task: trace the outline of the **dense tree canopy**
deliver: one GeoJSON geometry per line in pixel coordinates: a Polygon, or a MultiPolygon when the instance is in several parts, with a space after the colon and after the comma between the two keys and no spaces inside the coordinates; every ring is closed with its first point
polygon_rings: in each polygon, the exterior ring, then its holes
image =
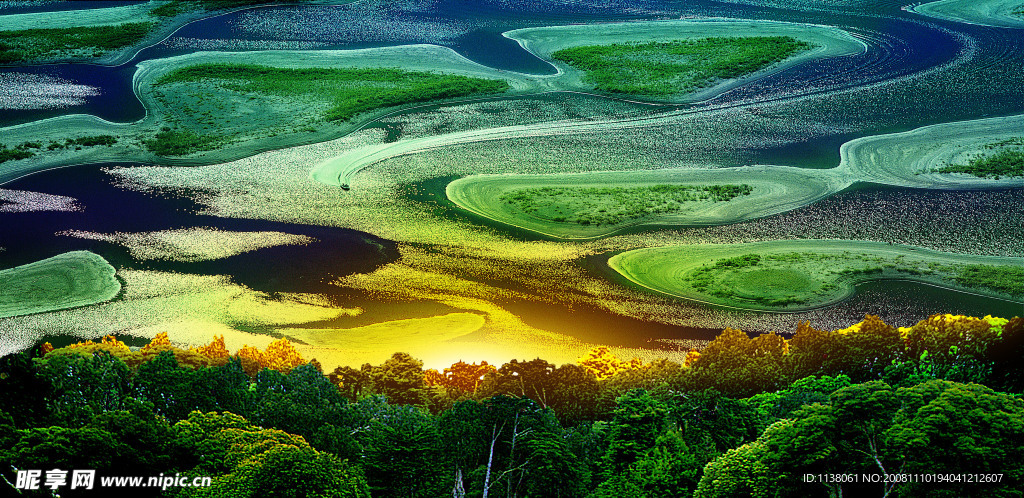
{"type": "Polygon", "coordinates": [[[14,482],[10,469],[95,468],[99,475],[180,475],[213,477],[210,488],[168,488],[165,496],[553,496],[557,497],[778,496],[1019,496],[1024,473],[1024,402],[1021,398],[1022,320],[935,315],[911,327],[893,328],[874,317],[840,331],[823,331],[802,323],[790,339],[772,333],[755,337],[729,329],[701,351],[690,351],[684,362],[620,360],[607,349],[594,350],[575,363],[558,366],[538,358],[495,366],[460,362],[440,371],[424,370],[421,361],[399,352],[381,364],[339,368],[325,376],[315,362],[305,362],[285,340],[270,348],[230,354],[219,338],[203,348],[178,348],[163,335],[136,351],[113,338],[55,349],[49,346],[0,358],[0,455],[5,479],[14,482]],[[984,474],[1001,482],[842,482],[805,479],[805,474],[851,474],[984,474]]]}

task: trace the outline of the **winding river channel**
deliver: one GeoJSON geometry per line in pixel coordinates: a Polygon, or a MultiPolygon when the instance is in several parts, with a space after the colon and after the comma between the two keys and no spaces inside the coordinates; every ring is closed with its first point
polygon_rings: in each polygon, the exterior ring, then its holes
{"type": "MultiPolygon", "coordinates": [[[[0,318],[0,352],[22,348],[39,338],[67,334],[93,337],[111,332],[145,336],[162,329],[181,331],[180,340],[200,342],[195,327],[238,332],[239,343],[265,335],[303,337],[312,351],[352,342],[309,339],[311,329],[338,336],[375,323],[436,319],[458,311],[485,315],[485,326],[462,335],[438,335],[444,345],[383,341],[381,348],[404,347],[436,366],[458,358],[504,361],[518,354],[564,361],[598,343],[635,351],[677,349],[732,325],[752,332],[789,331],[801,319],[839,329],[871,313],[902,327],[937,312],[1006,316],[1021,315],[1020,300],[978,295],[906,280],[860,283],[851,297],[823,308],[782,314],[730,309],[640,290],[606,266],[608,258],[623,251],[690,243],[736,243],[792,239],[845,239],[903,244],[952,253],[1007,258],[1024,258],[1024,181],[1017,179],[943,181],[924,168],[955,156],[959,143],[978,146],[1024,132],[1024,29],[971,24],[920,14],[895,1],[778,2],[753,0],[730,2],[503,0],[414,2],[359,1],[344,5],[279,5],[240,10],[191,22],[117,66],[74,63],[0,67],[0,138],[60,116],[84,114],[129,127],[148,118],[137,92],[136,66],[196,52],[325,51],[432,45],[450,49],[480,70],[535,86],[511,96],[404,109],[368,120],[346,137],[279,150],[241,148],[230,162],[156,162],[136,156],[46,168],[0,185],[0,270],[79,250],[95,252],[116,268],[124,290],[113,302],[48,313],[0,318]],[[812,58],[682,103],[633,102],[564,87],[560,70],[524,40],[538,33],[658,25],[723,19],[805,26],[843,33],[852,48],[837,56],[812,58]],[[726,175],[801,185],[799,201],[783,198],[715,221],[660,220],[574,241],[504,220],[452,197],[450,185],[520,175],[639,175],[670,169],[685,175],[726,175]],[[263,244],[215,257],[140,257],[143,248],[164,247],[138,234],[233,234],[249,232],[288,235],[304,243],[263,244]],[[229,298],[185,289],[184,276],[218,278],[229,298]],[[49,196],[50,207],[23,208],[29,193],[49,196]],[[189,308],[179,320],[154,311],[161,306],[189,308]],[[895,146],[909,146],[908,159],[885,161],[895,146]],[[288,305],[295,315],[261,316],[270,307],[288,305]],[[257,311],[231,312],[231,302],[248,301],[257,311]],[[220,303],[207,321],[198,302],[220,303]],[[157,297],[192,295],[158,304],[157,297]]],[[[337,362],[377,359],[394,351],[361,352],[337,362]]],[[[35,9],[67,9],[73,4],[56,2],[35,9]]],[[[126,2],[94,2],[97,9],[126,2]]],[[[27,12],[0,9],[0,15],[27,12]]]]}

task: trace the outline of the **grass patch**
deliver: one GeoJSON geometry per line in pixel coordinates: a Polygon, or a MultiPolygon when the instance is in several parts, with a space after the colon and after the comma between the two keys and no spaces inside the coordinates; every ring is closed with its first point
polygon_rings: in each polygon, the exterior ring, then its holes
{"type": "Polygon", "coordinates": [[[157,133],[154,139],[144,141],[147,149],[161,156],[181,156],[214,149],[221,140],[216,137],[199,135],[191,131],[166,128],[157,133]]]}
{"type": "Polygon", "coordinates": [[[552,52],[552,57],[584,71],[586,80],[593,84],[597,90],[617,94],[665,96],[687,93],[708,86],[716,80],[734,78],[754,72],[811,47],[808,43],[786,36],[768,37],[729,37],[636,44],[620,44],[573,47],[552,52]]]}
{"type": "Polygon", "coordinates": [[[137,22],[106,26],[0,31],[0,63],[21,63],[33,61],[59,59],[74,57],[100,57],[111,51],[134,45],[142,41],[155,24],[148,22],[137,22]]]}
{"type": "Polygon", "coordinates": [[[109,135],[97,135],[93,136],[88,136],[71,139],[71,138],[66,139],[63,143],[51,140],[47,146],[47,151],[60,150],[75,147],[73,148],[79,149],[83,147],[89,147],[103,145],[110,147],[118,142],[117,136],[109,135]]]}
{"type": "Polygon", "coordinates": [[[1024,268],[1021,264],[993,265],[972,257],[877,243],[849,241],[807,240],[712,246],[692,245],[633,250],[614,256],[608,261],[611,267],[630,280],[645,287],[671,295],[750,309],[789,310],[808,308],[836,302],[853,293],[856,283],[881,279],[904,279],[921,281],[1018,299],[1024,297],[1024,268]]]}
{"type": "Polygon", "coordinates": [[[348,124],[361,113],[408,104],[503,92],[511,87],[506,81],[385,68],[281,68],[256,64],[208,63],[179,68],[157,78],[152,85],[153,96],[158,104],[157,108],[171,125],[145,144],[148,149],[163,156],[182,156],[246,141],[314,133],[352,127],[348,124]]]}
{"type": "Polygon", "coordinates": [[[0,164],[9,161],[29,158],[37,155],[29,149],[37,149],[41,147],[41,144],[34,142],[26,142],[13,148],[9,148],[4,144],[0,144],[0,164]]]}
{"type": "MultiPolygon", "coordinates": [[[[1024,176],[1024,149],[1004,149],[987,156],[980,155],[971,159],[965,164],[953,164],[933,170],[939,173],[965,173],[984,178],[999,179],[1003,177],[1019,177],[1024,176]]],[[[991,145],[1002,145],[1002,143],[991,145]]],[[[1017,139],[1018,144],[1021,139],[1017,139]]]]}
{"type": "Polygon", "coordinates": [[[982,265],[969,265],[958,270],[955,278],[956,282],[962,285],[972,287],[981,287],[1017,296],[1024,295],[1024,268],[1018,267],[982,265]]]}
{"type": "Polygon", "coordinates": [[[115,277],[115,269],[100,256],[86,251],[76,251],[59,255],[48,259],[1,271],[0,280],[0,318],[56,310],[102,302],[113,298],[120,291],[120,284],[115,277]]]}
{"type": "Polygon", "coordinates": [[[215,81],[220,88],[234,92],[288,98],[313,94],[323,94],[330,97],[332,104],[321,117],[329,121],[346,121],[362,112],[405,104],[502,92],[509,89],[508,83],[504,81],[385,68],[360,69],[344,68],[311,68],[293,69],[244,64],[202,64],[179,69],[160,78],[154,85],[215,81]]]}
{"type": "Polygon", "coordinates": [[[154,16],[161,17],[168,17],[166,18],[174,17],[186,11],[188,7],[183,2],[175,1],[157,7],[151,10],[149,13],[154,16]]]}
{"type": "Polygon", "coordinates": [[[532,216],[549,221],[585,225],[613,225],[653,215],[675,212],[683,209],[686,203],[702,201],[725,202],[741,195],[749,195],[752,190],[752,186],[744,185],[712,185],[704,186],[682,185],[661,185],[638,187],[597,187],[591,188],[547,187],[523,189],[504,194],[499,199],[532,216]]]}
{"type": "MultiPolygon", "coordinates": [[[[98,135],[96,136],[89,136],[72,139],[67,139],[63,143],[54,141],[50,141],[46,148],[49,151],[74,147],[76,150],[85,147],[104,145],[110,146],[117,143],[117,138],[111,135],[98,135]]],[[[9,161],[29,158],[38,155],[34,151],[43,149],[44,145],[40,142],[26,141],[12,148],[8,148],[6,144],[0,144],[0,164],[9,161]]]]}

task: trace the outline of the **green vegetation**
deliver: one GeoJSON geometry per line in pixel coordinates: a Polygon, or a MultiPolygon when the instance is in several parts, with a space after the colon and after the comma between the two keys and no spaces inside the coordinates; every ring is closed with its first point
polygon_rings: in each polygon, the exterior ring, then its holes
{"type": "Polygon", "coordinates": [[[742,37],[710,38],[639,44],[618,44],[574,47],[552,52],[552,57],[586,72],[586,78],[598,90],[611,93],[635,95],[666,96],[688,93],[707,86],[717,80],[735,78],[758,70],[785,59],[797,52],[810,48],[810,44],[785,36],[769,37],[742,37]]]}
{"type": "MultiPolygon", "coordinates": [[[[66,139],[64,143],[57,142],[51,140],[45,148],[49,151],[60,150],[74,147],[77,151],[83,147],[89,147],[101,145],[110,146],[117,143],[118,139],[111,135],[97,135],[95,136],[87,136],[74,139],[66,139]]],[[[0,144],[0,164],[9,161],[29,158],[37,155],[36,151],[42,150],[43,146],[41,142],[26,141],[12,148],[8,148],[6,144],[0,144]]]]}
{"type": "Polygon", "coordinates": [[[182,156],[202,151],[214,149],[220,140],[216,137],[198,135],[188,130],[173,130],[166,127],[157,133],[154,139],[145,141],[147,149],[161,156],[182,156]]]}
{"type": "Polygon", "coordinates": [[[166,128],[146,144],[149,149],[161,155],[185,155],[244,140],[300,133],[315,133],[327,123],[342,125],[361,113],[401,105],[502,92],[510,88],[506,81],[385,68],[280,68],[260,65],[212,63],[187,66],[167,73],[153,83],[154,96],[167,114],[167,119],[176,129],[166,128]]]}
{"type": "Polygon", "coordinates": [[[332,105],[321,117],[329,121],[350,119],[357,114],[371,110],[405,104],[462,97],[471,95],[505,92],[510,86],[503,80],[491,80],[454,75],[446,75],[387,68],[360,69],[340,68],[317,68],[293,69],[244,64],[202,64],[179,69],[160,78],[154,85],[166,85],[174,83],[215,82],[219,87],[233,92],[290,98],[302,95],[327,93],[332,99],[332,105]]]}
{"type": "Polygon", "coordinates": [[[34,142],[26,142],[13,148],[9,148],[4,144],[0,144],[0,164],[8,161],[29,158],[37,155],[29,149],[36,149],[40,148],[40,145],[34,142]]]}
{"type": "MultiPolygon", "coordinates": [[[[978,177],[998,179],[1002,177],[1024,177],[1024,149],[1003,149],[988,156],[980,155],[969,160],[967,164],[952,164],[933,171],[941,173],[967,173],[978,177]]],[[[1011,143],[1019,143],[1019,139],[1014,142],[1002,142],[994,145],[1001,145],[1011,143]]]]}
{"type": "Polygon", "coordinates": [[[741,195],[749,195],[753,190],[750,185],[712,185],[704,186],[682,185],[661,185],[638,187],[597,187],[587,188],[553,187],[530,188],[512,191],[502,195],[499,199],[530,215],[549,221],[575,223],[581,225],[612,225],[643,218],[651,215],[680,211],[688,203],[701,201],[724,202],[741,195]]]}
{"type": "Polygon", "coordinates": [[[79,149],[82,147],[89,147],[101,145],[112,146],[118,142],[117,136],[109,135],[97,135],[93,136],[86,136],[73,139],[67,138],[63,143],[51,140],[46,149],[51,151],[65,149],[73,147],[79,149]]]}
{"type": "Polygon", "coordinates": [[[160,17],[174,17],[187,10],[187,5],[179,1],[173,1],[157,7],[148,12],[152,15],[160,17]]]}
{"type": "Polygon", "coordinates": [[[103,26],[45,29],[36,29],[0,31],[0,63],[22,63],[43,60],[50,60],[74,57],[99,57],[111,51],[130,46],[140,42],[152,29],[154,23],[138,22],[109,26],[103,26]]]}
{"type": "Polygon", "coordinates": [[[981,287],[1016,296],[1024,295],[1024,268],[983,265],[969,265],[957,270],[956,279],[957,283],[969,287],[981,287]]]}
{"type": "Polygon", "coordinates": [[[681,246],[634,250],[617,255],[609,260],[609,265],[627,278],[644,287],[676,296],[731,306],[755,309],[789,309],[819,306],[841,300],[853,292],[853,285],[862,281],[883,278],[909,279],[962,288],[978,292],[1024,300],[1024,285],[1018,283],[1024,275],[1024,265],[1017,260],[1003,264],[994,264],[999,258],[964,258],[956,255],[869,242],[839,241],[778,241],[741,245],[723,245],[715,247],[681,246]]]}
{"type": "MultiPolygon", "coordinates": [[[[0,357],[0,459],[18,469],[89,467],[101,474],[211,476],[212,487],[170,489],[159,495],[180,497],[289,496],[346,497],[447,496],[453,488],[478,497],[486,490],[506,496],[674,497],[773,496],[1013,496],[1024,473],[1024,399],[1024,364],[1024,319],[936,315],[899,330],[871,316],[843,330],[819,330],[804,321],[788,340],[774,333],[754,336],[729,328],[683,363],[665,359],[623,362],[600,347],[575,363],[556,365],[539,358],[496,365],[457,363],[439,373],[408,354],[396,353],[384,362],[320,372],[316,361],[282,370],[248,368],[252,359],[210,347],[185,350],[155,340],[134,353],[112,341],[0,357]],[[834,473],[879,474],[883,469],[919,474],[1003,474],[1002,482],[897,480],[889,483],[805,481],[803,474],[834,473]]],[[[3,469],[5,479],[14,482],[11,469],[3,469]]]]}
{"type": "Polygon", "coordinates": [[[74,251],[40,261],[0,271],[0,316],[7,317],[56,310],[102,302],[112,298],[120,291],[120,284],[114,276],[115,270],[101,257],[88,251],[74,251]]]}

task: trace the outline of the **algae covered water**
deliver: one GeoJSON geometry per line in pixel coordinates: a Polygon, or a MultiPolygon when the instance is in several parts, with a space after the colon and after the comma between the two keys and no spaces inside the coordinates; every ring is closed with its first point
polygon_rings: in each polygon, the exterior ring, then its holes
{"type": "Polygon", "coordinates": [[[105,306],[10,319],[3,327],[50,333],[60,323],[77,322],[115,331],[108,313],[131,309],[130,329],[157,326],[167,319],[156,311],[165,297],[192,320],[207,313],[229,330],[277,334],[288,327],[318,329],[383,325],[406,334],[416,323],[469,327],[485,316],[484,325],[458,340],[508,347],[509,354],[527,354],[522,338],[552,331],[573,347],[545,346],[553,359],[591,343],[669,350],[688,339],[703,339],[726,324],[754,332],[791,330],[802,319],[837,329],[869,312],[901,326],[932,312],[1020,315],[1020,300],[983,297],[915,282],[859,282],[851,298],[798,313],[740,310],[650,292],[598,266],[613,254],[636,249],[693,244],[738,244],[795,239],[835,239],[911,245],[948,253],[1014,260],[1023,256],[1019,179],[940,178],[931,170],[890,169],[882,158],[898,145],[933,162],[962,160],[994,143],[1009,143],[1024,130],[1015,116],[1024,111],[1024,42],[1018,31],[924,17],[890,1],[827,5],[774,2],[474,2],[433,2],[358,2],[344,5],[274,6],[240,9],[189,22],[116,68],[80,63],[4,67],[0,72],[0,126],[6,126],[4,145],[26,147],[45,158],[56,128],[36,147],[25,130],[40,129],[39,119],[86,113],[104,121],[93,135],[116,134],[118,148],[81,159],[53,160],[54,168],[5,184],[0,207],[0,258],[5,269],[76,250],[92,250],[117,268],[125,291],[105,306]],[[314,92],[209,82],[171,90],[150,110],[141,104],[160,72],[196,61],[297,65],[331,57],[345,49],[346,64],[380,64],[374,58],[428,70],[508,80],[510,92],[411,104],[360,115],[344,126],[314,118],[254,132],[231,143],[227,132],[195,145],[204,130],[315,110],[314,92]],[[747,75],[691,100],[609,93],[591,85],[585,72],[549,55],[557,46],[597,42],[586,30],[664,41],[694,20],[735,37],[776,30],[813,40],[800,62],[747,75]],[[631,215],[629,203],[611,210],[618,226],[602,226],[617,194],[664,190],[659,181],[728,183],[747,193],[711,206],[706,216],[649,205],[631,215]],[[490,205],[464,186],[474,184],[536,193],[557,184],[552,199],[582,186],[606,196],[587,205],[593,214],[519,222],[525,207],[490,205]],[[150,144],[159,137],[182,148],[166,157],[154,154],[150,144]],[[951,128],[973,138],[930,149],[951,128]],[[237,302],[257,319],[246,321],[220,303],[237,302]],[[138,64],[149,72],[134,80],[138,64]]]}

